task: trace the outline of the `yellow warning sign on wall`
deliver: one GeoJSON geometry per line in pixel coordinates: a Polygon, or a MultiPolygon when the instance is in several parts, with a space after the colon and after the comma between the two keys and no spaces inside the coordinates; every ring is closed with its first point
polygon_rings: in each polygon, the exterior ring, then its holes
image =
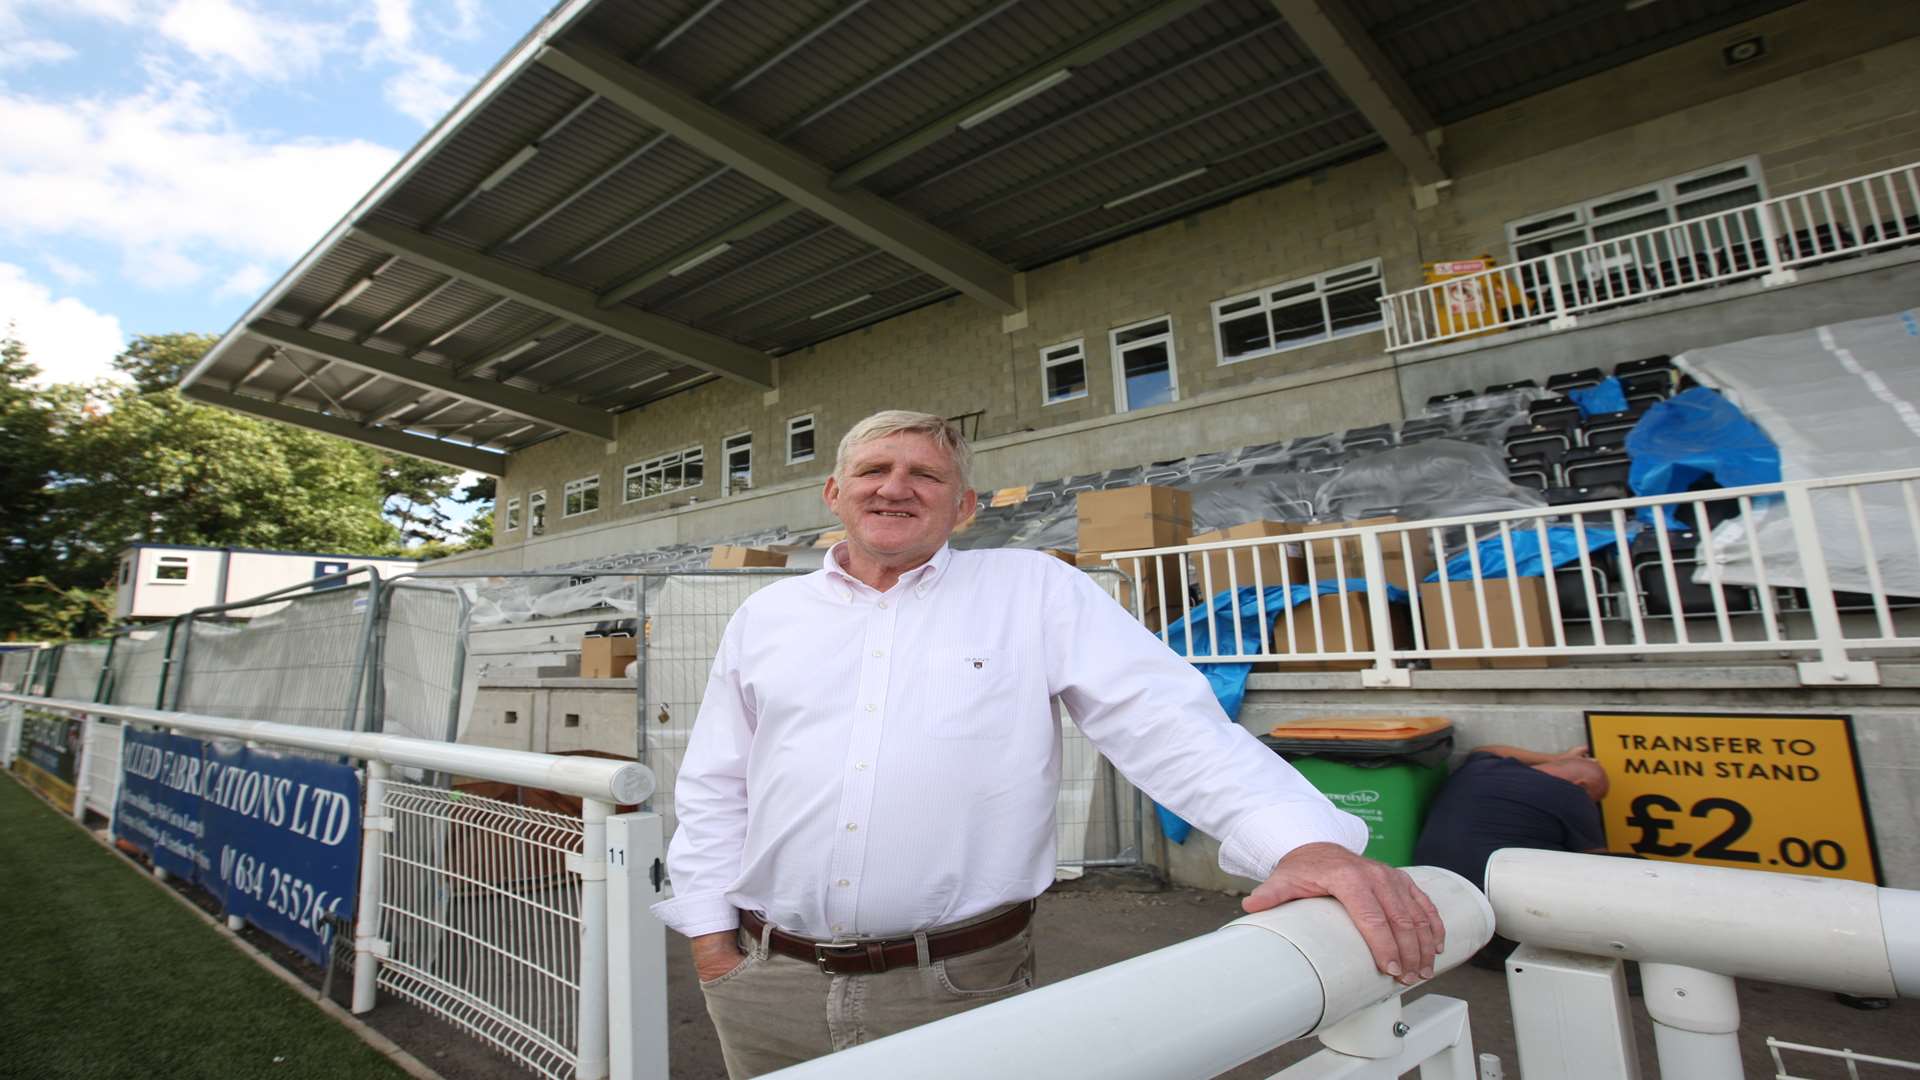
{"type": "Polygon", "coordinates": [[[1848,717],[1840,716],[1709,715],[1589,712],[1586,720],[1592,754],[1606,769],[1612,784],[1601,809],[1609,849],[1650,858],[1839,878],[1878,884],[1878,866],[1848,717]]]}

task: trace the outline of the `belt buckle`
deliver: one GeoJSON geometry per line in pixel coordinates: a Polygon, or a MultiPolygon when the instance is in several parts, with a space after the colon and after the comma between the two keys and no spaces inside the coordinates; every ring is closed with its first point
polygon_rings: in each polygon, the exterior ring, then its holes
{"type": "Polygon", "coordinates": [[[863,943],[853,942],[851,943],[818,943],[814,945],[814,961],[822,973],[830,975],[841,974],[830,966],[833,960],[850,958],[864,954],[865,948],[863,943]]]}

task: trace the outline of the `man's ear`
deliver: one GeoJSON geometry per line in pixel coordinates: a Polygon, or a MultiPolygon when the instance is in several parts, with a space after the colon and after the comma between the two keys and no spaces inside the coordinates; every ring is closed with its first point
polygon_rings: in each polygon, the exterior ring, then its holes
{"type": "Polygon", "coordinates": [[[839,488],[836,475],[830,473],[824,485],[822,494],[823,500],[829,512],[838,517],[834,504],[839,494],[839,488]]]}
{"type": "Polygon", "coordinates": [[[969,485],[964,488],[958,501],[960,510],[960,520],[964,522],[976,513],[978,506],[978,493],[969,485]]]}

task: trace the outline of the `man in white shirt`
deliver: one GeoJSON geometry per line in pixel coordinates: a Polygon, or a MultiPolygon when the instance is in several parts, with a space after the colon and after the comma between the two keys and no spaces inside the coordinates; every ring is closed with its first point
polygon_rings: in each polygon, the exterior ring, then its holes
{"type": "Polygon", "coordinates": [[[1358,856],[1368,832],[1221,712],[1204,679],[1074,567],[1036,551],[952,551],[946,539],[975,510],[968,445],[951,423],[930,414],[884,411],[857,424],[843,439],[824,499],[848,531],[821,571],[763,588],[738,609],[724,635],[675,788],[676,829],[667,860],[676,895],[653,910],[688,938],[732,1080],[742,1080],[1014,994],[1032,985],[1031,910],[1053,876],[1061,743],[1052,701],[1057,697],[1090,740],[1139,789],[1221,841],[1221,868],[1262,882],[1243,904],[1251,912],[1305,896],[1330,895],[1346,907],[1382,970],[1409,983],[1429,976],[1444,933],[1435,908],[1404,873],[1358,856]]]}

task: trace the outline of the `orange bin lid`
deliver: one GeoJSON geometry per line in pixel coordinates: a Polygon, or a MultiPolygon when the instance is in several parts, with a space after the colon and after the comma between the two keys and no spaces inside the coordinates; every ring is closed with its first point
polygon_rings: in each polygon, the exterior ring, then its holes
{"type": "Polygon", "coordinates": [[[1328,717],[1284,722],[1274,726],[1268,734],[1274,738],[1293,740],[1398,741],[1451,731],[1451,721],[1441,717],[1410,717],[1364,718],[1328,717]]]}

